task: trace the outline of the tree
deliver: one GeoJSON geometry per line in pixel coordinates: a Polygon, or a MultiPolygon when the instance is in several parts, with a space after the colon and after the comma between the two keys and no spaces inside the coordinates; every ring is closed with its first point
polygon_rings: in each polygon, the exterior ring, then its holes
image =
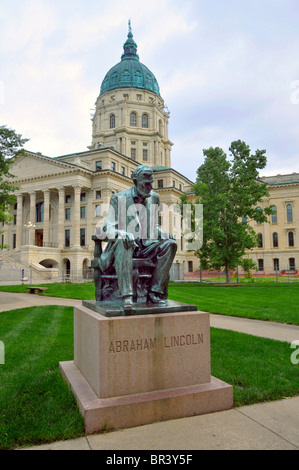
{"type": "Polygon", "coordinates": [[[194,253],[201,259],[201,268],[206,269],[225,269],[227,283],[230,283],[230,269],[235,269],[240,263],[246,249],[251,249],[259,244],[257,235],[247,222],[251,219],[261,223],[267,221],[267,214],[271,214],[271,207],[262,208],[258,205],[268,193],[267,184],[258,179],[259,175],[258,171],[266,166],[266,150],[258,150],[252,155],[249,146],[244,142],[239,140],[232,143],[229,149],[233,160],[229,161],[224,151],[218,147],[203,150],[205,161],[198,169],[196,182],[193,188],[196,195],[200,197],[200,201],[203,205],[203,243],[201,248],[194,253]]]}
{"type": "MultiPolygon", "coordinates": [[[[11,205],[16,203],[16,198],[12,193],[19,188],[8,180],[14,177],[10,172],[10,166],[17,156],[25,153],[22,147],[29,140],[24,138],[13,130],[8,128],[5,126],[0,126],[0,223],[8,224],[12,217],[11,217],[9,213],[11,205]]],[[[0,242],[0,249],[4,248],[0,242]]]]}
{"type": "Polygon", "coordinates": [[[257,264],[250,258],[244,258],[240,261],[240,265],[245,273],[245,277],[250,278],[252,273],[252,270],[256,270],[257,268],[257,264]]]}

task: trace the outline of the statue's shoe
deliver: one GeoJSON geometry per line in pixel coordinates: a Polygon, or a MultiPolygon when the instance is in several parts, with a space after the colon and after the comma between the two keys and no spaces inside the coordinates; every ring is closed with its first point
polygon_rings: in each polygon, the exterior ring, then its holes
{"type": "Polygon", "coordinates": [[[147,302],[150,303],[158,305],[165,305],[165,300],[161,299],[161,297],[157,294],[153,292],[149,292],[147,298],[147,302]]]}
{"type": "Polygon", "coordinates": [[[124,297],[122,300],[122,307],[125,313],[126,314],[130,314],[132,312],[133,308],[133,300],[131,296],[127,296],[129,297],[124,297]]]}

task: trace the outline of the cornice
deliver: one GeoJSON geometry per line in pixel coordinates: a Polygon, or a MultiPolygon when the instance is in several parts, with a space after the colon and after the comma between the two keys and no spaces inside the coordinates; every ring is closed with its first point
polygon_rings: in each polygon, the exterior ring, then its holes
{"type": "Polygon", "coordinates": [[[20,183],[24,183],[32,181],[43,180],[50,178],[68,175],[69,174],[80,173],[84,173],[90,176],[94,173],[93,172],[88,170],[86,171],[82,170],[82,168],[72,168],[67,171],[60,173],[62,172],[55,173],[51,173],[35,176],[30,177],[21,179],[14,179],[14,183],[16,184],[20,183]]]}

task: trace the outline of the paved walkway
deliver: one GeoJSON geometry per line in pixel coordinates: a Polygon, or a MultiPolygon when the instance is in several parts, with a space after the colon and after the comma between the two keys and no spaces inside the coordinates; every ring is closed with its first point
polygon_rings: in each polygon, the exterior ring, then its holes
{"type": "MultiPolygon", "coordinates": [[[[113,450],[117,451],[128,450],[158,450],[162,451],[179,450],[245,450],[299,450],[299,396],[277,401],[236,408],[220,412],[168,421],[96,435],[85,436],[81,438],[28,448],[30,450],[113,450]]],[[[211,327],[228,329],[289,342],[299,339],[299,327],[288,325],[216,315],[211,315],[211,327]]],[[[70,299],[53,298],[42,296],[26,294],[16,294],[0,292],[0,311],[36,305],[80,305],[81,301],[70,299]]],[[[299,364],[293,366],[298,368],[299,373],[299,364]]]]}
{"type": "Polygon", "coordinates": [[[43,296],[37,294],[21,293],[0,292],[0,312],[9,310],[22,308],[34,306],[51,305],[60,305],[73,306],[82,304],[82,300],[60,298],[43,296]]]}
{"type": "Polygon", "coordinates": [[[281,341],[291,342],[295,340],[299,340],[299,326],[278,323],[244,318],[221,315],[210,314],[210,326],[213,327],[231,330],[245,333],[261,337],[269,338],[281,341]]]}
{"type": "Polygon", "coordinates": [[[29,448],[35,450],[111,450],[119,451],[126,450],[153,450],[157,451],[186,450],[286,450],[299,450],[299,397],[279,401],[242,407],[220,412],[168,421],[102,434],[86,436],[78,439],[29,448]]]}

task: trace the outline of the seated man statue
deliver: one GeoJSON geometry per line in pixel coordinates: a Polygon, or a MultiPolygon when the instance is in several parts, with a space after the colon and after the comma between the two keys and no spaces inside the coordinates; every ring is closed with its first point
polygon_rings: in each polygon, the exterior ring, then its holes
{"type": "Polygon", "coordinates": [[[153,261],[154,265],[150,286],[147,296],[147,302],[162,305],[166,302],[162,298],[169,280],[169,272],[178,247],[172,235],[162,233],[161,229],[158,225],[158,210],[160,203],[160,195],[152,191],[154,177],[152,168],[141,164],[135,170],[132,176],[134,183],[132,187],[119,193],[112,195],[108,212],[103,230],[108,240],[107,245],[99,260],[100,269],[103,273],[114,266],[118,279],[118,285],[121,293],[123,310],[128,313],[133,309],[133,258],[149,258],[153,261]]]}

